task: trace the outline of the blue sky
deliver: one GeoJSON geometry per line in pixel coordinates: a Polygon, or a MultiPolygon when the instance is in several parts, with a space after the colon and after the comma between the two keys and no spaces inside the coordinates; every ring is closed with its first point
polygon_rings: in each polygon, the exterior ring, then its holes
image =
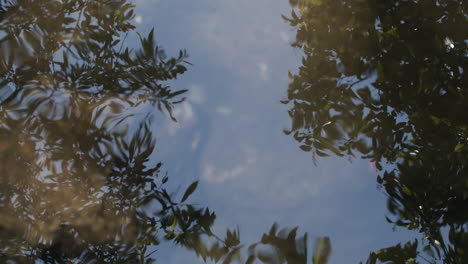
{"type": "MultiPolygon", "coordinates": [[[[402,230],[392,231],[392,226],[385,221],[386,209],[386,197],[377,188],[375,172],[367,161],[332,158],[320,159],[314,164],[310,154],[300,150],[292,137],[284,135],[282,130],[289,127],[288,107],[279,103],[286,95],[288,84],[287,71],[295,72],[301,60],[301,52],[289,46],[295,34],[294,30],[282,20],[281,14],[290,15],[291,9],[287,0],[239,0],[235,1],[211,0],[190,1],[186,0],[137,0],[136,21],[140,32],[147,33],[154,26],[156,40],[168,53],[176,55],[179,49],[186,49],[190,55],[189,61],[193,63],[188,72],[171,84],[177,89],[189,89],[188,100],[176,109],[178,124],[159,114],[156,123],[157,147],[156,158],[163,161],[174,188],[185,186],[196,179],[201,181],[192,201],[215,210],[218,216],[215,230],[224,233],[226,228],[240,227],[242,241],[249,243],[258,241],[275,221],[282,227],[299,226],[301,232],[309,232],[311,248],[315,237],[330,236],[333,248],[331,263],[357,263],[366,259],[368,252],[416,237],[402,230]]],[[[157,254],[161,263],[194,263],[195,255],[169,245],[161,248],[157,254]]]]}

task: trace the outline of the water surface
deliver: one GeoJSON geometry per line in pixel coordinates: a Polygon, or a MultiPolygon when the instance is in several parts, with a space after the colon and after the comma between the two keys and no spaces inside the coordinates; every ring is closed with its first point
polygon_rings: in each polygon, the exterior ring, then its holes
{"type": "Polygon", "coordinates": [[[466,175],[466,88],[467,27],[466,4],[462,1],[234,1],[148,1],[20,0],[2,2],[0,76],[0,146],[1,150],[0,229],[0,259],[15,263],[335,263],[465,263],[468,245],[466,216],[468,181],[466,175]]]}

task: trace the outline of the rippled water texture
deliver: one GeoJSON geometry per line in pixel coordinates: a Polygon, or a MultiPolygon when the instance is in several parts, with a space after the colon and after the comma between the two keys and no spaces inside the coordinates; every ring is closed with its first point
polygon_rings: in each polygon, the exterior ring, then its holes
{"type": "Polygon", "coordinates": [[[468,264],[468,164],[468,92],[466,68],[468,53],[468,21],[466,1],[456,0],[301,0],[176,1],[154,0],[0,0],[0,263],[356,263],[439,263],[468,264]]]}

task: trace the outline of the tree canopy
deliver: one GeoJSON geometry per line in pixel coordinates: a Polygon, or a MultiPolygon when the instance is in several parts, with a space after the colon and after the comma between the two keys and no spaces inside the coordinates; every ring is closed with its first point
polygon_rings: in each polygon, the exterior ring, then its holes
{"type": "Polygon", "coordinates": [[[216,216],[207,209],[197,208],[184,202],[195,189],[190,185],[182,201],[176,201],[164,187],[168,177],[161,172],[162,162],[155,162],[155,139],[153,135],[150,112],[137,112],[145,104],[164,110],[172,117],[173,106],[184,100],[181,96],[186,90],[173,90],[163,82],[176,78],[186,71],[186,52],[182,51],[174,58],[168,58],[160,47],[155,44],[153,30],[146,36],[140,36],[140,48],[134,51],[125,46],[126,36],[136,28],[132,23],[134,6],[123,0],[97,1],[76,0],[54,1],[17,0],[1,2],[0,43],[1,48],[0,61],[0,171],[0,258],[2,262],[12,261],[20,263],[27,263],[39,260],[49,263],[79,262],[120,263],[148,263],[152,261],[151,251],[162,237],[187,246],[199,233],[206,233],[216,216]]]}
{"type": "MultiPolygon", "coordinates": [[[[0,4],[0,216],[0,258],[1,262],[26,263],[41,261],[47,263],[154,263],[157,246],[165,239],[194,251],[202,259],[228,263],[242,261],[239,230],[227,230],[225,238],[218,237],[210,230],[217,216],[207,208],[191,205],[188,198],[196,191],[198,181],[189,185],[179,201],[165,186],[170,175],[164,172],[162,161],[157,161],[156,146],[152,118],[154,107],[165,112],[175,121],[172,112],[175,105],[183,101],[186,90],[174,90],[165,84],[187,71],[186,52],[182,50],[175,58],[167,57],[162,48],[155,44],[153,29],[146,37],[133,30],[134,5],[125,0],[43,0],[2,0],[0,4]],[[140,40],[140,47],[134,50],[124,45],[128,34],[136,33],[140,40]],[[151,106],[151,110],[143,111],[145,106],[151,106]]],[[[256,258],[267,264],[282,261],[301,263],[307,260],[307,239],[296,238],[297,229],[279,230],[275,224],[259,242],[249,247],[246,261],[251,264],[256,258]],[[275,253],[263,252],[258,248],[263,245],[272,247],[275,253]]],[[[331,249],[328,240],[324,240],[325,246],[317,250],[315,263],[324,263],[331,249]]]]}
{"type": "MultiPolygon", "coordinates": [[[[133,24],[134,6],[125,0],[0,0],[0,220],[0,261],[5,262],[154,263],[154,251],[164,239],[193,250],[201,259],[217,262],[308,263],[327,264],[333,247],[328,236],[317,239],[313,253],[309,257],[307,235],[297,235],[297,228],[281,229],[275,224],[258,242],[245,247],[240,238],[240,230],[228,230],[223,238],[210,231],[217,216],[207,208],[192,205],[189,198],[196,191],[198,181],[189,185],[179,200],[165,186],[171,176],[158,159],[152,119],[153,110],[159,109],[175,120],[172,111],[184,98],[185,90],[176,90],[166,84],[187,70],[187,53],[183,50],[174,57],[168,57],[154,40],[154,31],[144,34],[137,33],[133,24]],[[133,49],[124,43],[130,33],[139,37],[139,48],[133,49]]],[[[389,223],[420,231],[422,238],[381,249],[370,254],[367,263],[466,263],[468,258],[468,179],[467,175],[468,145],[466,62],[468,40],[463,28],[467,28],[466,3],[460,0],[432,1],[401,0],[381,1],[339,0],[290,1],[295,8],[290,17],[283,17],[298,31],[292,46],[303,51],[302,65],[296,73],[290,73],[291,82],[284,103],[290,105],[291,129],[284,131],[300,143],[301,149],[312,153],[314,159],[330,155],[360,157],[369,160],[379,170],[377,180],[388,195],[389,223]]]]}
{"type": "MultiPolygon", "coordinates": [[[[329,1],[313,0],[309,1],[290,1],[296,8],[289,17],[284,17],[297,31],[296,38],[292,45],[303,52],[302,64],[296,74],[290,73],[291,80],[285,102],[290,106],[291,129],[284,131],[298,141],[302,150],[311,152],[314,158],[332,155],[367,158],[379,170],[378,181],[388,195],[388,210],[394,217],[388,220],[397,225],[421,232],[430,263],[440,260],[446,263],[466,263],[468,259],[468,210],[468,152],[466,146],[468,133],[466,64],[468,37],[464,28],[468,26],[466,1],[451,0],[443,1],[392,0],[388,1],[335,0],[329,1]]],[[[404,246],[396,246],[386,252],[413,250],[413,254],[407,254],[404,260],[395,253],[391,257],[379,258],[383,263],[415,263],[416,249],[409,243],[404,246]]],[[[374,253],[374,259],[370,258],[368,263],[374,263],[377,259],[374,253]]]]}

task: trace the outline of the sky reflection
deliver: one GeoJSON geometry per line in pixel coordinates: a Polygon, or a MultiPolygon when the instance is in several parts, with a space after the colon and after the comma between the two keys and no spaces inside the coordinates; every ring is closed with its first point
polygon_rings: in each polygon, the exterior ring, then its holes
{"type": "MultiPolygon", "coordinates": [[[[302,152],[293,141],[282,132],[289,124],[286,107],[279,102],[284,98],[289,81],[287,72],[296,69],[301,59],[299,52],[289,46],[295,33],[281,18],[282,13],[288,15],[292,9],[287,1],[243,1],[199,1],[195,6],[189,1],[138,1],[137,15],[144,17],[142,28],[157,24],[156,33],[162,45],[168,49],[188,48],[190,56],[189,61],[195,65],[177,82],[179,88],[189,89],[188,100],[178,113],[180,122],[176,124],[167,121],[163,132],[159,131],[159,154],[164,157],[168,171],[178,179],[175,185],[181,184],[180,177],[187,183],[197,178],[201,181],[199,191],[194,197],[202,204],[206,204],[218,214],[216,229],[222,234],[226,227],[240,227],[241,235],[247,244],[255,241],[276,221],[281,226],[299,226],[301,232],[308,232],[312,237],[331,236],[333,247],[332,263],[356,263],[365,259],[370,251],[406,240],[410,237],[406,231],[393,232],[391,226],[385,220],[385,196],[376,188],[375,169],[369,161],[332,158],[320,159],[315,166],[309,153],[302,152]]],[[[182,254],[174,248],[167,247],[168,251],[162,254],[165,263],[180,263],[193,260],[191,253],[182,254]]]]}
{"type": "Polygon", "coordinates": [[[152,257],[163,263],[190,263],[208,261],[228,263],[306,263],[312,258],[312,264],[379,262],[406,263],[466,263],[468,243],[468,140],[466,75],[464,69],[468,39],[456,26],[467,27],[466,4],[459,0],[438,1],[272,0],[237,1],[53,0],[0,0],[0,219],[0,263],[154,263],[152,257]]]}

